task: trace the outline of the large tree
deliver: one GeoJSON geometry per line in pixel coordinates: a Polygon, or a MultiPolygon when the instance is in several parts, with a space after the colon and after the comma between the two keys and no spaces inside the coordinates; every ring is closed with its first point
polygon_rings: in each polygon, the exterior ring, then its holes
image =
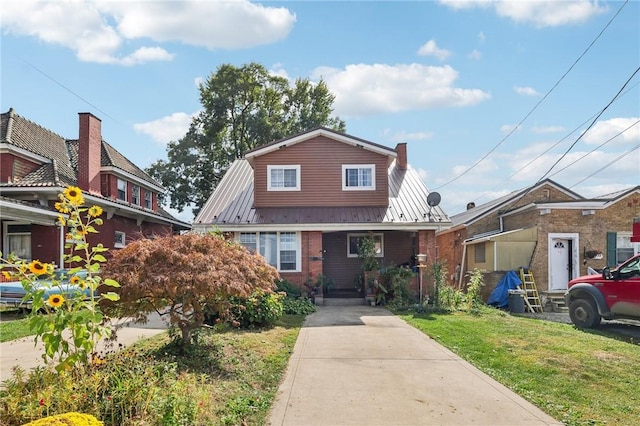
{"type": "Polygon", "coordinates": [[[272,75],[263,65],[251,63],[238,67],[228,64],[223,65],[203,83],[199,86],[202,110],[192,121],[188,133],[179,140],[170,142],[167,149],[167,160],[160,160],[152,164],[146,171],[168,189],[169,205],[181,211],[187,206],[192,205],[196,214],[204,204],[223,176],[230,164],[236,159],[242,158],[247,151],[276,140],[322,125],[344,133],[345,125],[343,120],[332,116],[334,96],[323,81],[315,84],[306,79],[297,79],[292,86],[286,78],[272,75]]]}

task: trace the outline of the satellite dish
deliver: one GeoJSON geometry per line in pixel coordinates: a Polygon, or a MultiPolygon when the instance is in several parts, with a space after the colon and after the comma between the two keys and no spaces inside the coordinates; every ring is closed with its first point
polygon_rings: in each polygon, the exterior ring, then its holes
{"type": "Polygon", "coordinates": [[[427,202],[430,207],[434,207],[438,205],[441,201],[441,197],[439,193],[437,192],[433,192],[429,194],[427,198],[427,202]]]}

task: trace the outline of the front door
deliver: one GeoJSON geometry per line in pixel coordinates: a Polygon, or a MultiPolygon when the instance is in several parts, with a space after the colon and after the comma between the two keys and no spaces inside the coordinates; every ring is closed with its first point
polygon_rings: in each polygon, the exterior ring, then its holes
{"type": "Polygon", "coordinates": [[[566,290],[570,279],[571,279],[571,256],[570,249],[572,245],[569,239],[565,238],[551,238],[549,249],[549,291],[566,290]]]}

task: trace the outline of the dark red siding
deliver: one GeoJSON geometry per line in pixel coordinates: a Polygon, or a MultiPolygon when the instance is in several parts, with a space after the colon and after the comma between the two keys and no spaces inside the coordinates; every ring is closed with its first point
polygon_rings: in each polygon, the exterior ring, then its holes
{"type": "Polygon", "coordinates": [[[254,169],[254,203],[256,207],[352,206],[388,206],[388,157],[324,137],[318,137],[313,139],[255,158],[254,169]],[[375,164],[375,191],[342,191],[342,164],[375,164]],[[267,165],[300,165],[301,191],[267,191],[267,165]]]}

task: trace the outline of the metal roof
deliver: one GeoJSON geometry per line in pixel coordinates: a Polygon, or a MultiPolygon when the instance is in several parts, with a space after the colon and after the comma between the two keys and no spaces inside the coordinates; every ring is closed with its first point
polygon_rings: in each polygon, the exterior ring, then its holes
{"type": "Polygon", "coordinates": [[[194,220],[193,227],[203,229],[215,226],[222,230],[253,229],[265,229],[270,226],[281,228],[285,226],[308,230],[313,229],[321,230],[346,228],[379,229],[423,229],[428,228],[441,229],[450,225],[450,219],[439,206],[431,207],[427,204],[428,190],[416,171],[409,166],[405,171],[395,167],[395,161],[389,168],[389,207],[319,207],[253,208],[253,170],[248,161],[240,158],[232,164],[215,190],[194,220]]]}

